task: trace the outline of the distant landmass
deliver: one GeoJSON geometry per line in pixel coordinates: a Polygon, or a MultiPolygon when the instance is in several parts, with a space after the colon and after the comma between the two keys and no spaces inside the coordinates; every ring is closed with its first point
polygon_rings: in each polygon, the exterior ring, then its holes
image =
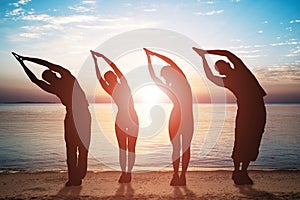
{"type": "Polygon", "coordinates": [[[14,102],[1,102],[4,104],[57,104],[61,102],[55,102],[41,101],[18,101],[14,102]]]}

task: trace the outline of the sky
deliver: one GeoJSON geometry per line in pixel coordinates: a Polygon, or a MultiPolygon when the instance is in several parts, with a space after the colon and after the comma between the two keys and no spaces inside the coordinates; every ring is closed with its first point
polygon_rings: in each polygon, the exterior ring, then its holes
{"type": "MultiPolygon", "coordinates": [[[[157,1],[112,1],[78,0],[67,1],[53,0],[49,1],[27,0],[18,0],[14,1],[0,0],[0,71],[0,102],[39,101],[57,101],[56,97],[43,91],[30,82],[21,67],[11,54],[12,50],[22,55],[42,58],[63,66],[69,69],[75,76],[81,72],[84,65],[89,58],[89,49],[95,49],[108,40],[126,32],[142,29],[161,29],[175,32],[185,36],[205,49],[227,49],[240,57],[257,78],[268,94],[265,98],[267,102],[300,102],[300,1],[294,0],[276,1],[262,0],[258,1],[246,0],[233,0],[157,1]]],[[[195,72],[199,69],[199,77],[203,78],[202,82],[190,73],[190,83],[196,97],[204,102],[209,99],[208,89],[203,89],[205,77],[200,77],[203,70],[199,59],[199,65],[195,72]]],[[[101,89],[97,89],[97,99],[106,100],[107,96],[101,89]]],[[[127,54],[127,66],[137,61],[127,54]]],[[[32,66],[33,72],[40,74],[43,68],[36,66],[32,66]]],[[[228,92],[228,101],[234,101],[234,97],[228,92]]],[[[139,53],[139,62],[147,62],[139,53]]],[[[188,74],[191,68],[187,67],[182,70],[188,74]]],[[[169,54],[171,58],[178,60],[175,55],[169,54]]],[[[152,93],[159,92],[148,88],[152,93]]],[[[86,80],[80,80],[83,85],[86,80]]],[[[121,59],[126,60],[126,55],[121,59]]],[[[126,71],[126,65],[122,70],[126,71]]],[[[123,44],[119,44],[121,49],[123,44]]]]}

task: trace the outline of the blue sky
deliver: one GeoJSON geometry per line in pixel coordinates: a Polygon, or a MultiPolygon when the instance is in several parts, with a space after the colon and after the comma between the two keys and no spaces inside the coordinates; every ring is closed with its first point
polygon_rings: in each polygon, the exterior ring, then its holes
{"type": "Polygon", "coordinates": [[[276,1],[262,0],[258,1],[246,0],[208,0],[186,1],[99,1],[89,0],[65,1],[53,0],[49,1],[25,0],[13,1],[1,0],[0,5],[0,57],[1,61],[0,88],[0,102],[6,101],[45,100],[53,98],[32,85],[10,53],[12,51],[27,55],[44,58],[68,67],[75,76],[78,72],[88,55],[90,49],[94,49],[104,41],[118,34],[128,31],[143,28],[157,28],[171,30],[187,36],[198,43],[201,47],[209,49],[227,49],[238,55],[254,73],[267,91],[269,101],[300,101],[300,1],[276,1]]]}

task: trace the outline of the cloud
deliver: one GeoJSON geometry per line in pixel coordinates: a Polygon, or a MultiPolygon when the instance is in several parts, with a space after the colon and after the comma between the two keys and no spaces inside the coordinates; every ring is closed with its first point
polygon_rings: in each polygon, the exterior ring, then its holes
{"type": "Polygon", "coordinates": [[[195,15],[202,16],[209,16],[216,15],[220,14],[224,12],[224,10],[213,10],[208,12],[202,13],[204,12],[198,12],[194,13],[195,15]]]}
{"type": "Polygon", "coordinates": [[[142,28],[152,27],[156,26],[157,22],[151,21],[138,20],[138,19],[126,17],[117,17],[113,18],[102,18],[98,19],[96,23],[88,24],[79,24],[75,27],[93,30],[124,30],[142,28]]]}
{"type": "Polygon", "coordinates": [[[137,28],[148,27],[155,24],[155,23],[147,21],[126,17],[112,17],[104,18],[99,16],[93,15],[81,15],[81,14],[65,16],[51,16],[46,14],[42,14],[38,15],[32,14],[34,15],[28,15],[20,17],[22,20],[31,21],[39,21],[45,24],[40,24],[36,26],[26,26],[20,27],[27,30],[37,31],[41,31],[49,29],[53,29],[60,30],[67,29],[68,27],[67,25],[73,25],[69,27],[75,27],[95,29],[121,29],[120,26],[124,29],[129,29],[125,27],[135,27],[137,28]]]}
{"type": "Polygon", "coordinates": [[[254,45],[246,45],[232,46],[228,48],[234,50],[235,55],[236,54],[239,54],[240,57],[244,59],[246,58],[250,59],[257,58],[266,57],[267,55],[261,52],[265,52],[264,50],[260,50],[262,49],[260,48],[267,47],[267,45],[256,44],[254,45]]]}
{"type": "Polygon", "coordinates": [[[89,8],[82,6],[69,6],[68,8],[71,10],[73,10],[77,12],[90,12],[94,10],[93,8],[89,8]]]}
{"type": "Polygon", "coordinates": [[[263,32],[263,30],[260,30],[256,33],[262,34],[263,32]]]}
{"type": "Polygon", "coordinates": [[[261,81],[267,83],[273,83],[271,84],[277,83],[282,84],[283,80],[285,84],[294,83],[299,84],[300,82],[300,66],[290,65],[279,65],[277,66],[261,67],[255,68],[253,69],[255,74],[258,76],[259,80],[263,80],[261,81]]]}
{"type": "Polygon", "coordinates": [[[95,8],[96,1],[84,1],[80,2],[80,3],[73,6],[70,6],[67,8],[76,12],[82,13],[87,12],[93,12],[95,8]]]}
{"type": "Polygon", "coordinates": [[[231,39],[230,42],[241,42],[241,39],[231,39]]]}
{"type": "Polygon", "coordinates": [[[235,53],[242,54],[256,53],[261,52],[261,50],[250,50],[248,51],[235,51],[235,53]]]}
{"type": "Polygon", "coordinates": [[[96,1],[94,0],[83,0],[82,3],[83,4],[96,4],[96,1]]]}
{"type": "Polygon", "coordinates": [[[266,45],[260,45],[256,44],[258,45],[253,45],[254,48],[260,48],[268,46],[266,45]]]}
{"type": "Polygon", "coordinates": [[[73,23],[92,22],[94,22],[97,18],[96,16],[86,15],[78,15],[60,16],[52,16],[45,14],[42,14],[38,15],[27,15],[22,17],[21,19],[29,21],[40,21],[55,25],[63,25],[73,23]]]}
{"type": "Polygon", "coordinates": [[[94,22],[98,19],[97,18],[96,16],[86,15],[71,15],[69,16],[56,16],[51,18],[50,23],[53,24],[60,25],[74,23],[90,22],[94,22]]]}
{"type": "Polygon", "coordinates": [[[199,3],[204,4],[216,4],[218,2],[212,1],[206,1],[204,2],[200,0],[198,0],[199,3]]]}
{"type": "Polygon", "coordinates": [[[285,42],[273,43],[269,45],[272,46],[276,46],[291,45],[296,45],[300,44],[300,42],[298,41],[290,40],[285,42]]]}
{"type": "Polygon", "coordinates": [[[26,11],[22,8],[18,7],[20,8],[17,8],[11,11],[7,12],[6,12],[5,16],[7,17],[12,16],[16,16],[25,15],[26,11]]]}
{"type": "Polygon", "coordinates": [[[208,4],[216,4],[216,2],[212,1],[208,1],[204,3],[208,4]]]}
{"type": "Polygon", "coordinates": [[[36,39],[34,40],[39,39],[43,36],[41,35],[45,35],[44,33],[40,33],[28,32],[25,32],[17,34],[7,36],[7,38],[9,41],[16,42],[27,42],[25,41],[36,39]]]}
{"type": "Polygon", "coordinates": [[[32,14],[30,15],[22,16],[21,18],[22,20],[33,21],[46,21],[51,20],[52,17],[50,15],[44,14],[34,15],[36,14],[32,14]]]}
{"type": "Polygon", "coordinates": [[[28,31],[36,33],[53,30],[62,30],[63,28],[62,26],[58,26],[50,24],[44,24],[46,25],[30,26],[23,26],[19,28],[26,30],[24,31],[28,31]]]}
{"type": "Polygon", "coordinates": [[[286,30],[292,32],[293,31],[292,27],[289,27],[285,28],[286,30]]]}
{"type": "Polygon", "coordinates": [[[158,10],[155,8],[146,8],[144,9],[143,10],[143,11],[148,12],[156,12],[158,10]]]}
{"type": "Polygon", "coordinates": [[[25,5],[32,0],[20,0],[16,3],[12,3],[9,5],[12,5],[16,7],[19,7],[21,5],[25,5]]]}
{"type": "Polygon", "coordinates": [[[267,55],[244,55],[240,57],[247,58],[258,58],[266,56],[267,55]]]}
{"type": "Polygon", "coordinates": [[[238,50],[233,53],[237,54],[244,59],[245,58],[250,58],[248,59],[256,58],[265,57],[266,55],[261,54],[262,50],[255,49],[253,50],[238,50]]]}
{"type": "Polygon", "coordinates": [[[291,19],[290,24],[296,23],[300,23],[300,19],[295,19],[297,20],[292,20],[291,19]]]}
{"type": "Polygon", "coordinates": [[[42,35],[54,35],[55,31],[61,31],[74,28],[73,26],[77,24],[89,24],[97,21],[97,16],[81,15],[59,16],[51,16],[46,14],[42,14],[38,15],[33,14],[31,15],[26,15],[21,17],[22,20],[27,21],[32,21],[41,22],[36,25],[25,26],[19,27],[24,30],[26,31],[15,35],[9,36],[8,39],[13,42],[24,41],[28,40],[41,38],[42,35]]]}
{"type": "Polygon", "coordinates": [[[76,74],[81,64],[89,53],[89,49],[95,49],[100,44],[113,36],[123,32],[142,28],[157,27],[159,22],[154,20],[146,20],[136,17],[110,16],[109,17],[84,15],[58,16],[52,16],[45,14],[28,16],[23,18],[30,21],[29,25],[22,26],[19,33],[7,35],[7,40],[14,43],[19,42],[19,49],[22,44],[22,51],[26,52],[29,55],[35,55],[39,57],[46,57],[54,61],[62,61],[62,65],[70,66],[72,73],[76,74]],[[39,50],[41,49],[48,49],[44,52],[39,50]],[[33,40],[35,45],[27,45],[32,43],[33,40]]]}
{"type": "Polygon", "coordinates": [[[241,45],[237,46],[233,46],[229,47],[231,49],[245,49],[252,48],[252,46],[250,45],[241,45]]]}
{"type": "Polygon", "coordinates": [[[300,56],[300,46],[296,46],[298,47],[291,49],[289,54],[285,55],[287,57],[293,57],[300,56]]]}
{"type": "Polygon", "coordinates": [[[76,25],[81,24],[88,24],[86,25],[92,24],[98,21],[98,17],[90,15],[84,15],[78,14],[66,16],[53,16],[46,14],[29,14],[25,15],[22,15],[18,17],[19,20],[28,21],[33,25],[19,27],[21,28],[21,33],[11,35],[7,36],[8,40],[14,42],[25,41],[29,41],[29,40],[42,38],[43,34],[44,35],[52,36],[57,35],[58,38],[60,34],[56,31],[65,31],[69,29],[74,29],[76,25]]]}
{"type": "Polygon", "coordinates": [[[18,3],[18,4],[25,5],[32,0],[19,0],[18,3]]]}
{"type": "MultiPolygon", "coordinates": [[[[257,48],[255,49],[260,48],[266,47],[269,45],[259,44],[256,44],[252,45],[246,45],[232,46],[228,48],[231,49],[244,49],[257,48]]],[[[252,50],[255,51],[261,51],[259,50],[252,50]]]]}
{"type": "Polygon", "coordinates": [[[40,38],[41,35],[36,33],[21,33],[20,35],[21,37],[30,38],[40,38]]]}

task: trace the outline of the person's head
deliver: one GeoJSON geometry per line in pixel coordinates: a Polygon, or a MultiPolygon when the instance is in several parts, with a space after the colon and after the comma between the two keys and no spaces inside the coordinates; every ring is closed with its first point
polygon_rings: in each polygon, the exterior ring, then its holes
{"type": "Polygon", "coordinates": [[[53,83],[57,78],[56,74],[50,70],[45,70],[42,74],[42,78],[46,81],[50,83],[53,83]]]}
{"type": "Polygon", "coordinates": [[[168,83],[172,83],[174,78],[173,79],[174,73],[173,71],[175,71],[171,66],[167,65],[167,66],[162,67],[160,74],[162,78],[163,77],[166,81],[168,83]]]}
{"type": "Polygon", "coordinates": [[[229,63],[223,60],[218,60],[215,64],[215,69],[222,75],[228,75],[231,71],[232,69],[229,63]]]}
{"type": "Polygon", "coordinates": [[[168,65],[166,66],[164,66],[161,70],[161,77],[163,77],[169,85],[170,82],[173,85],[179,82],[181,82],[181,80],[182,76],[180,72],[179,72],[170,66],[168,65]]]}
{"type": "Polygon", "coordinates": [[[117,77],[115,73],[111,71],[109,71],[104,74],[104,78],[108,83],[109,84],[113,85],[117,83],[117,77]]]}

